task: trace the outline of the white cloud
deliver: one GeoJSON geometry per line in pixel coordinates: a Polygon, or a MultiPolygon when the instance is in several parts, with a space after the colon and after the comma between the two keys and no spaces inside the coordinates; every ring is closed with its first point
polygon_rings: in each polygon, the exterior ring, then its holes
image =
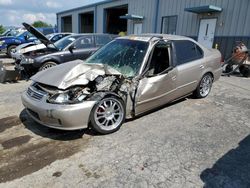
{"type": "Polygon", "coordinates": [[[13,4],[12,0],[0,0],[0,5],[9,5],[13,4]]]}
{"type": "Polygon", "coordinates": [[[51,1],[47,1],[46,4],[47,7],[50,8],[54,8],[55,9],[60,8],[63,6],[59,4],[59,3],[51,1]]]}
{"type": "Polygon", "coordinates": [[[24,22],[33,23],[35,21],[41,20],[42,21],[46,21],[46,16],[42,13],[27,13],[23,15],[22,18],[24,22]]]}

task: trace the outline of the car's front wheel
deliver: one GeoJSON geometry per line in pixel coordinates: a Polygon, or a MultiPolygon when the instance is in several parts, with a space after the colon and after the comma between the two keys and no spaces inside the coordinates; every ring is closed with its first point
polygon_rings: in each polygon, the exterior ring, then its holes
{"type": "Polygon", "coordinates": [[[55,66],[58,65],[54,62],[47,62],[43,64],[39,69],[39,71],[42,71],[55,66]]]}
{"type": "Polygon", "coordinates": [[[7,50],[7,56],[10,57],[11,57],[11,51],[17,47],[16,45],[12,45],[8,47],[7,50]]]}
{"type": "Polygon", "coordinates": [[[195,97],[199,98],[203,98],[207,97],[210,92],[212,87],[213,79],[212,75],[209,73],[208,73],[204,75],[201,80],[199,84],[194,93],[195,97]]]}
{"type": "Polygon", "coordinates": [[[124,121],[125,117],[125,109],[124,104],[122,100],[114,97],[109,97],[103,99],[96,104],[93,108],[90,115],[90,119],[92,127],[95,131],[101,134],[107,134],[112,133],[118,130],[121,126],[124,121]]]}

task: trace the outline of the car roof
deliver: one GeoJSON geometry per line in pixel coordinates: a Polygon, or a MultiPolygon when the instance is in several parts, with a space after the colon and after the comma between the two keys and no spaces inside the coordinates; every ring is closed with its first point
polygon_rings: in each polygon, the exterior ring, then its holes
{"type": "Polygon", "coordinates": [[[162,34],[148,33],[148,34],[132,35],[121,37],[117,38],[120,39],[126,39],[139,40],[143,41],[148,42],[152,39],[157,38],[168,40],[192,40],[192,41],[194,40],[188,37],[178,35],[162,34]]]}

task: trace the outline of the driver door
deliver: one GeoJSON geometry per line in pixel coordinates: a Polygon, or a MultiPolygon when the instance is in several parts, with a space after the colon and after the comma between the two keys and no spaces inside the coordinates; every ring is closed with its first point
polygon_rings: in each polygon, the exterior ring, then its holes
{"type": "Polygon", "coordinates": [[[174,99],[176,94],[176,79],[177,69],[171,66],[171,48],[169,44],[163,41],[159,41],[161,42],[157,43],[152,51],[151,56],[149,61],[146,75],[139,82],[139,83],[136,95],[135,106],[135,111],[136,115],[137,115],[165,104],[170,101],[174,99]]]}

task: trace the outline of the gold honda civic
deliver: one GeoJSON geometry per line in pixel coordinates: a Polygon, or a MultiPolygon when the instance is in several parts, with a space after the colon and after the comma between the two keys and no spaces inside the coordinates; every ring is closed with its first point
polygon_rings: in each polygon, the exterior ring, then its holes
{"type": "Polygon", "coordinates": [[[199,44],[195,41],[187,37],[172,35],[148,34],[146,35],[136,35],[117,38],[100,49],[85,61],[78,60],[65,63],[40,72],[35,75],[31,78],[33,82],[22,95],[22,101],[28,113],[33,119],[41,124],[52,128],[66,130],[75,130],[90,127],[99,133],[106,134],[117,131],[121,126],[126,118],[132,118],[148,111],[159,107],[174,100],[181,98],[190,94],[194,94],[198,98],[204,98],[210,93],[213,82],[219,79],[222,71],[221,66],[221,55],[219,51],[215,49],[208,49],[199,44]]]}

